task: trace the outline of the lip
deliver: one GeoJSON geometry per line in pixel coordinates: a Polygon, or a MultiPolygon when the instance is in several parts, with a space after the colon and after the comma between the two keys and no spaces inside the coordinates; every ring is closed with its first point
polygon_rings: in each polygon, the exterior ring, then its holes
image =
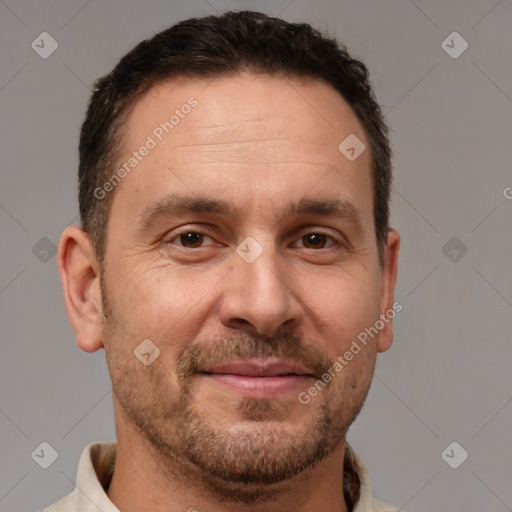
{"type": "Polygon", "coordinates": [[[204,376],[219,384],[245,396],[256,398],[271,398],[294,391],[303,385],[305,381],[315,377],[310,370],[296,362],[281,360],[273,358],[231,361],[214,365],[203,372],[204,376]]]}

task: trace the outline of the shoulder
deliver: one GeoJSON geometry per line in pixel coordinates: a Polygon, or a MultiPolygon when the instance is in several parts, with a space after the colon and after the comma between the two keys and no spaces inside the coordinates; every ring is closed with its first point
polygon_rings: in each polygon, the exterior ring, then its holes
{"type": "Polygon", "coordinates": [[[60,499],[56,502],[42,509],[40,512],[75,512],[76,499],[75,498],[75,491],[74,491],[60,499]]]}
{"type": "Polygon", "coordinates": [[[399,509],[393,506],[387,504],[379,500],[375,499],[373,499],[373,512],[399,512],[399,509]]]}

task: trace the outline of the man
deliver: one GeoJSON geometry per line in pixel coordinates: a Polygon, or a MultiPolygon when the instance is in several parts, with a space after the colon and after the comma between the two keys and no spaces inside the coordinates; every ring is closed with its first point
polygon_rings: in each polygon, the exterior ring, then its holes
{"type": "Polygon", "coordinates": [[[367,469],[346,442],[347,430],[360,411],[370,386],[377,353],[386,351],[392,343],[392,319],[401,306],[393,301],[400,235],[387,226],[391,174],[390,151],[384,123],[369,84],[366,68],[341,46],[304,24],[295,24],[247,11],[184,21],[138,45],[95,88],[81,132],[79,180],[82,227],[69,226],[61,237],[58,258],[68,314],[80,348],[88,353],[104,348],[113,388],[117,442],[92,444],[81,455],[75,491],[46,510],[90,512],[267,511],[396,511],[372,497],[367,469]]]}

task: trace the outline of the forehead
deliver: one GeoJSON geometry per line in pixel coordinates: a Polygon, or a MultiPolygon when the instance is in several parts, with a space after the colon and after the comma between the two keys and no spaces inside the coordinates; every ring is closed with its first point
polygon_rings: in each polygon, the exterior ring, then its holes
{"type": "MultiPolygon", "coordinates": [[[[350,195],[362,190],[367,196],[372,188],[370,151],[364,151],[354,162],[347,159],[338,147],[348,136],[355,136],[368,148],[368,143],[358,119],[340,94],[328,84],[318,80],[300,81],[295,78],[279,78],[245,73],[208,79],[175,79],[153,86],[135,102],[124,123],[122,137],[122,156],[119,167],[135,157],[137,161],[117,189],[114,204],[121,199],[132,212],[141,211],[149,201],[173,192],[187,192],[193,195],[211,195],[229,200],[243,200],[247,202],[279,200],[279,195],[286,194],[297,200],[317,190],[324,198],[329,191],[335,196],[334,184],[350,195]],[[150,147],[143,157],[132,155],[145,147],[150,147]]],[[[367,210],[371,213],[371,204],[366,204],[367,210]]]]}
{"type": "Polygon", "coordinates": [[[178,145],[193,133],[195,139],[199,141],[221,141],[242,142],[246,140],[258,142],[253,135],[256,131],[273,136],[287,136],[295,141],[302,140],[306,143],[315,143],[337,149],[342,134],[356,133],[364,139],[364,132],[355,114],[340,94],[330,85],[320,80],[290,78],[242,73],[209,79],[173,79],[153,86],[135,102],[127,118],[125,139],[128,146],[136,145],[138,136],[156,131],[161,124],[171,121],[173,141],[169,137],[164,143],[178,145]],[[187,108],[192,97],[197,106],[192,109],[187,108]]]}

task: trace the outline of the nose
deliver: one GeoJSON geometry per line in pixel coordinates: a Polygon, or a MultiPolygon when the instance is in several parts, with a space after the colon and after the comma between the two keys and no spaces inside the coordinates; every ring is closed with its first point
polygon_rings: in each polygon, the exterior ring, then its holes
{"type": "Polygon", "coordinates": [[[279,258],[275,251],[265,250],[253,263],[248,263],[235,253],[233,255],[234,262],[232,271],[227,275],[227,284],[221,301],[220,314],[223,325],[230,328],[247,331],[254,335],[270,337],[280,330],[285,328],[289,330],[295,329],[302,323],[303,309],[297,297],[289,264],[279,258]]]}

